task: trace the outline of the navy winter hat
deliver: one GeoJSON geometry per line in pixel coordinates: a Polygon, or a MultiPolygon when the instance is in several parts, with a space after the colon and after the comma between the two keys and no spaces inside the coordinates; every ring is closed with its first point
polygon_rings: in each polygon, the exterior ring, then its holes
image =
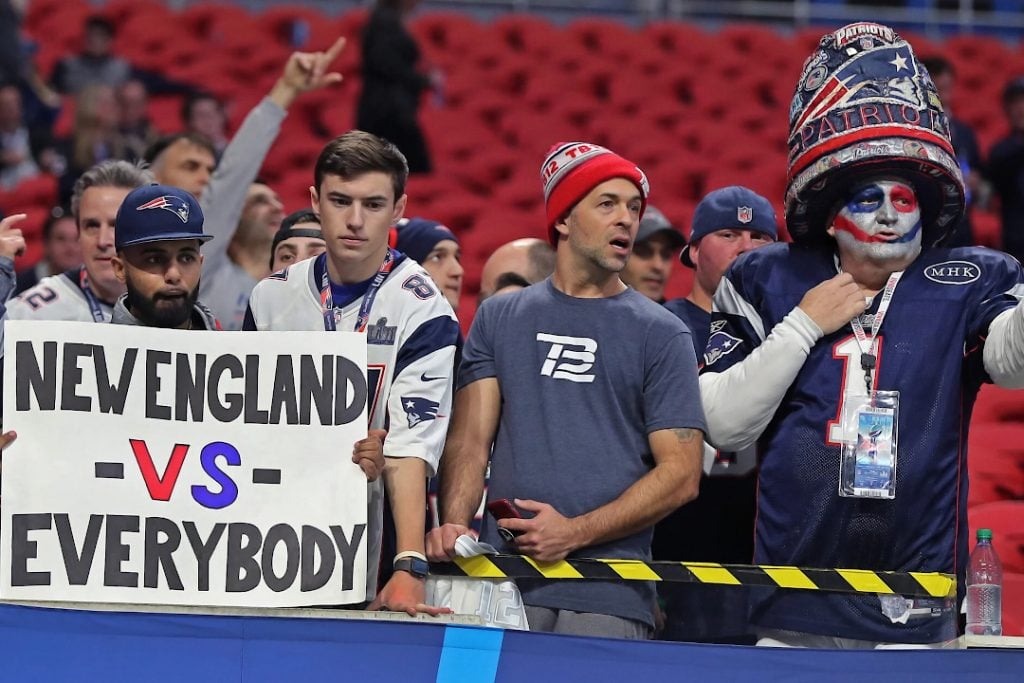
{"type": "Polygon", "coordinates": [[[789,162],[785,217],[794,242],[820,240],[829,228],[841,201],[853,185],[873,177],[894,176],[914,186],[920,202],[924,246],[939,244],[958,226],[964,211],[964,182],[950,139],[949,122],[929,74],[915,56],[912,47],[891,28],[870,22],[853,23],[823,36],[816,50],[804,64],[789,114],[789,162]]]}
{"type": "Polygon", "coordinates": [[[115,248],[119,251],[125,247],[137,244],[166,240],[197,239],[203,243],[214,237],[203,233],[204,215],[197,200],[189,193],[177,187],[155,184],[151,184],[134,189],[126,196],[118,210],[115,221],[115,248]]]}
{"type": "Polygon", "coordinates": [[[400,220],[396,227],[397,234],[394,247],[419,263],[423,262],[439,242],[446,240],[459,241],[457,237],[449,228],[438,222],[418,217],[400,220]]]}
{"type": "Polygon", "coordinates": [[[742,186],[727,186],[713,191],[704,197],[695,209],[689,242],[680,253],[680,262],[693,269],[695,266],[689,254],[689,247],[708,234],[722,230],[734,229],[755,231],[770,236],[773,240],[777,240],[777,221],[774,209],[768,200],[750,189],[742,186]]]}

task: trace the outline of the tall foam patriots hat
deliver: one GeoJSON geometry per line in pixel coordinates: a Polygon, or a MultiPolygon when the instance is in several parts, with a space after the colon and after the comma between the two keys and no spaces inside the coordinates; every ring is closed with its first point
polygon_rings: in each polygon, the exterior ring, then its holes
{"type": "Polygon", "coordinates": [[[557,232],[554,226],[568,214],[576,204],[598,185],[614,178],[625,178],[636,185],[641,195],[641,217],[646,207],[650,189],[646,175],[636,164],[601,146],[585,142],[560,142],[551,148],[541,167],[541,178],[544,190],[547,226],[551,243],[557,244],[557,232]]]}
{"type": "Polygon", "coordinates": [[[790,109],[788,179],[786,194],[786,222],[795,242],[819,240],[831,224],[846,193],[858,182],[880,176],[898,177],[915,187],[921,209],[924,247],[939,244],[956,228],[965,210],[963,178],[950,140],[949,123],[931,78],[915,56],[911,46],[888,26],[865,22],[851,24],[823,36],[818,47],[805,62],[790,109]]]}

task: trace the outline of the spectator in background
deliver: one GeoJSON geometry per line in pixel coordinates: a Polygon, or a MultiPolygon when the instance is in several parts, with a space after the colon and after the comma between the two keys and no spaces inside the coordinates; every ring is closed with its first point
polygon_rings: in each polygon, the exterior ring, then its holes
{"type": "Polygon", "coordinates": [[[1010,130],[1007,136],[997,142],[990,151],[988,173],[993,185],[1001,200],[1003,250],[1019,260],[1024,262],[1024,76],[1018,76],[1006,85],[1003,95],[1003,106],[1010,130]]]}
{"type": "Polygon", "coordinates": [[[650,299],[658,303],[665,303],[665,288],[671,273],[676,251],[687,242],[683,236],[657,208],[648,205],[633,244],[632,253],[621,275],[623,282],[650,299]]]}
{"type": "Polygon", "coordinates": [[[499,279],[508,274],[517,275],[527,286],[543,280],[550,276],[554,270],[555,262],[555,251],[549,243],[536,238],[521,238],[505,244],[494,251],[484,264],[481,274],[479,297],[481,303],[497,292],[499,279]]]}
{"type": "Polygon", "coordinates": [[[91,85],[81,90],[77,97],[74,128],[71,138],[65,143],[68,168],[60,180],[60,199],[62,203],[69,200],[73,184],[83,172],[101,162],[108,160],[126,159],[129,151],[119,131],[120,113],[113,87],[103,85],[91,85]]]}
{"type": "Polygon", "coordinates": [[[34,267],[18,272],[15,294],[18,294],[36,285],[41,280],[46,277],[63,273],[79,266],[82,262],[82,253],[78,237],[78,228],[72,213],[56,207],[44,223],[42,229],[43,257],[34,267]]]}
{"type": "Polygon", "coordinates": [[[218,161],[230,141],[227,135],[227,118],[223,103],[215,96],[206,92],[199,92],[187,96],[182,104],[181,115],[181,120],[185,131],[202,135],[211,141],[218,161]]]}
{"type": "Polygon", "coordinates": [[[78,55],[66,57],[58,62],[51,78],[52,86],[61,94],[78,94],[91,85],[103,85],[113,88],[128,80],[131,73],[131,66],[125,61],[112,54],[112,48],[115,35],[115,25],[109,20],[97,14],[86,18],[84,29],[82,49],[78,55]]]}
{"type": "Polygon", "coordinates": [[[159,134],[149,118],[147,111],[148,103],[148,92],[145,84],[137,78],[132,78],[119,85],[116,91],[120,112],[119,131],[124,141],[127,161],[135,161],[144,157],[145,151],[158,139],[159,134]]]}
{"type": "Polygon", "coordinates": [[[270,272],[276,273],[298,262],[317,256],[327,250],[318,216],[311,209],[304,209],[290,214],[284,218],[272,242],[270,262],[270,272]]]}
{"type": "Polygon", "coordinates": [[[952,142],[964,179],[967,190],[966,200],[968,209],[947,246],[969,246],[974,243],[971,221],[970,207],[976,203],[984,203],[983,199],[987,193],[983,176],[983,163],[980,149],[974,132],[970,125],[953,115],[956,104],[956,75],[953,65],[944,57],[936,56],[921,60],[932,79],[948,117],[952,142]]]}
{"type": "Polygon", "coordinates": [[[430,87],[441,88],[438,72],[428,73],[416,69],[421,55],[413,37],[406,26],[407,15],[419,4],[419,0],[378,0],[364,29],[362,47],[362,67],[363,87],[357,110],[357,128],[380,136],[396,144],[409,161],[410,173],[429,173],[432,168],[427,145],[417,119],[417,114],[422,93],[430,87]]]}
{"type": "MultiPolygon", "coordinates": [[[[744,564],[752,562],[756,487],[756,449],[750,448],[738,453],[716,451],[708,473],[701,477],[699,497],[670,514],[656,526],[652,550],[656,561],[703,561],[744,564]]],[[[665,306],[689,327],[699,364],[703,367],[710,334],[712,298],[726,269],[742,253],[773,243],[777,237],[776,213],[768,200],[745,187],[734,186],[715,190],[703,198],[694,211],[689,244],[678,255],[682,264],[695,270],[693,288],[686,298],[668,302],[665,306]]],[[[665,605],[666,620],[662,638],[669,640],[754,644],[748,618],[746,588],[664,582],[657,587],[665,605]]]]}
{"type": "Polygon", "coordinates": [[[250,293],[257,283],[272,272],[268,267],[267,254],[272,250],[274,238],[282,224],[284,215],[283,206],[277,194],[267,184],[256,182],[251,185],[237,228],[231,236],[227,249],[218,256],[221,260],[214,268],[206,267],[207,276],[212,282],[211,286],[204,286],[202,296],[221,322],[225,330],[241,330],[250,293]]]}
{"type": "Polygon", "coordinates": [[[441,290],[453,309],[457,311],[462,288],[464,270],[461,264],[461,252],[457,236],[447,227],[438,222],[418,217],[403,219],[396,225],[397,235],[394,246],[421,265],[428,273],[441,290]]]}
{"type": "Polygon", "coordinates": [[[21,181],[39,174],[40,169],[34,158],[34,144],[33,135],[23,121],[22,99],[20,89],[12,83],[0,84],[0,189],[11,189],[21,181]]]}
{"type": "Polygon", "coordinates": [[[199,200],[206,219],[205,229],[217,238],[206,248],[200,298],[209,304],[225,329],[238,329],[246,305],[238,298],[246,285],[251,289],[255,279],[250,271],[266,274],[267,254],[280,221],[281,207],[277,208],[278,218],[267,225],[268,236],[253,235],[261,243],[260,252],[239,249],[248,255],[245,265],[236,264],[228,253],[236,229],[242,225],[243,210],[252,199],[251,192],[256,176],[290,106],[302,93],[340,83],[341,73],[327,71],[345,46],[345,38],[339,38],[328,50],[321,52],[293,52],[285,64],[281,75],[265,98],[248,114],[214,170],[215,156],[212,143],[197,133],[185,133],[158,141],[146,154],[160,183],[179,186],[193,193],[199,200]],[[176,154],[188,148],[191,161],[183,165],[176,162],[176,154]]]}
{"type": "Polygon", "coordinates": [[[193,132],[182,132],[158,138],[145,152],[143,158],[161,183],[179,187],[185,190],[198,199],[202,199],[206,187],[210,182],[216,167],[216,151],[211,141],[203,135],[193,132]]]}
{"type": "Polygon", "coordinates": [[[0,0],[0,82],[16,82],[23,76],[21,44],[21,22],[27,0],[0,0]]]}

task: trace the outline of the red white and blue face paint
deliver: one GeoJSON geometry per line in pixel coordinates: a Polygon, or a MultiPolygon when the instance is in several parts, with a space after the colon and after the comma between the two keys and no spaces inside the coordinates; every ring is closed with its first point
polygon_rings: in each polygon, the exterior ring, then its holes
{"type": "Polygon", "coordinates": [[[848,249],[876,259],[902,258],[916,255],[920,251],[921,239],[921,213],[916,193],[911,186],[896,180],[874,180],[855,187],[836,217],[833,224],[836,239],[848,249]]]}

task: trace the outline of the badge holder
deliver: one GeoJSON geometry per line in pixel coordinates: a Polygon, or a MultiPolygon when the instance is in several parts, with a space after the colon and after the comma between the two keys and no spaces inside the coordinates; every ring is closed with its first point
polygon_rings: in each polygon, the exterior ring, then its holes
{"type": "Polygon", "coordinates": [[[840,462],[839,495],[845,497],[894,499],[896,478],[899,395],[899,391],[872,391],[868,396],[852,397],[846,402],[842,417],[844,439],[841,449],[840,462]]]}

